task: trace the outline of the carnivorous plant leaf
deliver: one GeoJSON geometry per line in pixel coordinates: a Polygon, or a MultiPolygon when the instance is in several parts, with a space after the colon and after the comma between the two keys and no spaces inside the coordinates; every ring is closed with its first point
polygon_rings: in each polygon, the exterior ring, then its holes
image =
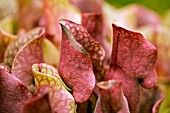
{"type": "Polygon", "coordinates": [[[31,94],[30,94],[28,89],[27,86],[26,86],[17,78],[13,75],[12,75],[5,70],[1,68],[0,69],[0,101],[1,99],[0,104],[0,109],[1,113],[21,113],[22,111],[22,107],[25,102],[31,97],[31,94]]]}
{"type": "Polygon", "coordinates": [[[98,89],[99,87],[100,94],[98,100],[96,104],[97,104],[96,106],[95,113],[130,113],[129,110],[127,101],[123,93],[122,84],[121,82],[113,80],[108,80],[110,81],[105,81],[97,83],[98,89]]]}
{"type": "Polygon", "coordinates": [[[35,64],[32,66],[32,70],[34,74],[34,78],[36,87],[45,86],[49,86],[50,88],[49,96],[51,105],[54,112],[56,113],[60,112],[65,113],[74,113],[76,106],[75,107],[75,102],[73,97],[69,91],[69,90],[66,86],[62,81],[56,69],[53,67],[49,65],[42,63],[40,64],[35,64]]]}
{"type": "Polygon", "coordinates": [[[105,54],[105,51],[104,50],[99,43],[94,41],[88,33],[86,29],[82,26],[73,22],[66,20],[61,20],[60,23],[64,25],[71,33],[77,42],[82,45],[84,49],[90,56],[92,61],[93,67],[94,72],[97,71],[101,72],[103,75],[104,71],[103,66],[103,62],[105,54]]]}
{"type": "MultiPolygon", "coordinates": [[[[59,65],[58,70],[61,77],[64,81],[73,91],[73,95],[77,103],[81,103],[89,99],[90,95],[91,95],[95,85],[95,77],[93,71],[92,63],[89,55],[83,47],[83,46],[78,43],[75,38],[75,37],[71,31],[67,28],[66,29],[66,24],[63,23],[66,22],[67,24],[67,21],[60,21],[60,22],[62,29],[62,34],[61,51],[59,65]]],[[[73,29],[75,29],[74,27],[73,29]]]]}
{"type": "Polygon", "coordinates": [[[139,85],[140,84],[145,88],[151,88],[156,84],[157,80],[157,76],[155,68],[155,64],[157,59],[157,52],[156,48],[143,37],[142,34],[135,32],[127,30],[114,24],[113,25],[113,41],[111,61],[110,68],[108,73],[106,76],[106,80],[111,79],[119,80],[122,81],[123,85],[123,90],[126,97],[127,98],[130,110],[131,113],[136,113],[138,109],[139,105],[140,96],[139,85]]]}
{"type": "Polygon", "coordinates": [[[19,37],[18,40],[15,41],[10,44],[7,48],[5,52],[5,56],[4,63],[8,65],[10,67],[12,67],[12,65],[14,58],[17,53],[25,43],[26,43],[32,39],[35,38],[42,36],[44,33],[44,29],[39,27],[34,29],[33,29],[28,32],[25,34],[19,37]]]}
{"type": "Polygon", "coordinates": [[[14,59],[12,66],[12,74],[16,76],[17,77],[30,88],[34,86],[34,84],[32,72],[31,69],[32,71],[32,65],[36,63],[42,63],[43,61],[43,46],[42,48],[43,40],[43,31],[38,37],[34,38],[26,43],[26,44],[21,47],[21,48],[17,53],[14,59]]]}

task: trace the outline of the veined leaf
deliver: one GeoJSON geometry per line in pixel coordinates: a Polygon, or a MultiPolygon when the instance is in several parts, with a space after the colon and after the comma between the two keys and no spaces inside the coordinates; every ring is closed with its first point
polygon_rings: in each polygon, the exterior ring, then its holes
{"type": "Polygon", "coordinates": [[[63,22],[60,22],[62,29],[62,34],[61,51],[59,65],[58,70],[60,75],[64,81],[73,91],[73,95],[75,99],[76,102],[81,103],[85,101],[89,98],[92,93],[93,89],[95,85],[95,79],[93,71],[92,63],[90,57],[87,53],[83,46],[78,43],[73,35],[69,29],[64,26],[63,22]]]}
{"type": "Polygon", "coordinates": [[[129,110],[127,101],[123,93],[122,84],[121,82],[113,80],[108,80],[110,81],[105,81],[98,83],[97,84],[97,85],[99,89],[100,94],[98,100],[96,104],[95,113],[130,113],[129,110]]]}
{"type": "Polygon", "coordinates": [[[111,63],[109,71],[106,76],[106,79],[113,79],[122,81],[123,85],[123,90],[126,97],[127,98],[130,110],[131,113],[136,113],[138,109],[139,105],[140,95],[139,84],[140,84],[145,88],[151,88],[156,84],[157,80],[157,76],[155,68],[155,64],[157,59],[157,52],[156,48],[143,37],[142,34],[124,29],[124,28],[116,26],[117,25],[113,24],[113,43],[112,50],[111,63]]]}
{"type": "Polygon", "coordinates": [[[32,65],[36,63],[42,63],[43,61],[43,46],[42,48],[43,40],[43,32],[42,30],[42,34],[36,37],[29,41],[23,46],[21,48],[17,53],[14,59],[12,66],[12,74],[16,76],[17,77],[30,88],[34,86],[33,76],[32,73],[31,68],[32,70],[32,65]]]}
{"type": "MultiPolygon", "coordinates": [[[[96,78],[99,78],[101,80],[103,73],[104,75],[103,61],[105,56],[105,52],[104,50],[99,43],[94,41],[89,34],[86,29],[82,26],[73,22],[66,20],[61,20],[60,23],[64,25],[69,31],[72,35],[70,35],[69,40],[72,39],[73,36],[75,41],[76,39],[76,43],[77,41],[82,47],[83,45],[84,50],[83,51],[85,50],[90,56],[92,61],[93,67],[94,72],[100,72],[99,76],[96,75],[96,78]]],[[[74,43],[72,41],[70,42],[74,43]]],[[[71,44],[73,45],[75,44],[71,44]]]]}
{"type": "Polygon", "coordinates": [[[0,101],[1,99],[0,104],[0,109],[1,113],[21,113],[22,111],[22,107],[25,102],[31,97],[31,94],[29,92],[28,87],[23,84],[20,80],[13,75],[12,75],[5,70],[1,68],[0,69],[0,101]]]}
{"type": "Polygon", "coordinates": [[[7,48],[5,52],[5,56],[4,63],[8,65],[10,67],[12,67],[12,65],[14,58],[17,53],[21,48],[22,46],[32,39],[35,38],[42,36],[44,33],[44,29],[39,27],[40,28],[36,28],[32,30],[31,30],[25,34],[19,37],[18,40],[15,41],[10,44],[7,48]]]}
{"type": "Polygon", "coordinates": [[[36,87],[45,86],[49,86],[50,88],[50,93],[49,91],[50,96],[50,100],[53,111],[57,113],[59,112],[66,113],[74,113],[76,108],[75,102],[73,96],[68,92],[68,88],[65,86],[60,77],[58,74],[56,69],[48,65],[44,64],[34,64],[32,67],[32,69],[34,76],[35,83],[36,87]]]}

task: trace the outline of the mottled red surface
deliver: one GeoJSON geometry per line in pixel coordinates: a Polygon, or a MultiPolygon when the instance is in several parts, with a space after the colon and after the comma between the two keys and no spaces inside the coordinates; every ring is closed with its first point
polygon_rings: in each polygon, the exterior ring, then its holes
{"type": "Polygon", "coordinates": [[[104,42],[102,40],[103,36],[103,30],[102,32],[103,28],[103,21],[102,14],[92,13],[83,13],[82,16],[82,26],[84,26],[90,35],[93,39],[101,44],[104,42]]]}
{"type": "MultiPolygon", "coordinates": [[[[73,90],[73,95],[75,99],[76,102],[81,103],[87,100],[90,96],[92,92],[95,85],[95,77],[93,71],[92,63],[90,57],[82,47],[79,43],[76,42],[72,34],[76,33],[77,32],[71,33],[66,27],[68,26],[62,22],[60,23],[65,25],[61,25],[62,27],[62,36],[61,49],[60,60],[59,64],[58,71],[60,75],[63,79],[66,84],[73,90]],[[71,34],[66,34],[69,32],[71,34]]],[[[75,30],[74,26],[73,29],[75,30]]],[[[74,24],[69,24],[72,25],[74,24]]]]}
{"type": "Polygon", "coordinates": [[[28,42],[19,50],[14,59],[12,66],[12,74],[19,78],[22,82],[26,84],[29,88],[33,86],[33,80],[32,69],[32,65],[36,63],[42,63],[43,61],[43,51],[42,47],[43,41],[43,32],[40,36],[33,39],[28,42]]]}
{"type": "Polygon", "coordinates": [[[31,94],[30,94],[28,89],[27,86],[26,86],[22,83],[21,82],[19,79],[12,75],[7,72],[4,69],[0,68],[0,112],[3,113],[21,113],[22,111],[22,107],[25,102],[30,98],[31,94]]]}
{"type": "Polygon", "coordinates": [[[130,113],[128,107],[127,101],[124,96],[122,87],[122,83],[120,82],[119,82],[112,80],[108,80],[110,81],[106,81],[98,83],[97,85],[99,89],[100,93],[100,95],[96,104],[96,106],[95,113],[130,113]]]}
{"type": "Polygon", "coordinates": [[[130,31],[123,28],[117,26],[113,24],[113,45],[112,50],[111,63],[109,71],[107,75],[106,74],[106,79],[113,79],[122,81],[123,85],[123,90],[126,97],[127,98],[130,110],[131,113],[136,113],[138,110],[140,97],[139,84],[140,84],[145,88],[151,88],[156,84],[157,80],[157,75],[155,69],[155,65],[157,58],[157,51],[155,47],[147,41],[144,38],[140,33],[130,31]]]}
{"type": "MultiPolygon", "coordinates": [[[[87,31],[94,40],[100,43],[100,45],[104,48],[105,52],[106,55],[105,56],[105,61],[107,61],[107,58],[106,57],[108,57],[108,50],[109,50],[105,45],[105,41],[106,41],[103,34],[103,18],[101,12],[100,14],[94,13],[83,13],[82,16],[82,26],[84,26],[87,31]]],[[[97,77],[98,77],[97,80],[97,81],[101,81],[103,80],[102,75],[105,73],[103,67],[103,61],[102,64],[100,67],[99,66],[94,66],[94,72],[97,77]],[[95,67],[99,67],[97,68],[95,67]]]]}
{"type": "MultiPolygon", "coordinates": [[[[109,62],[111,54],[111,45],[107,39],[107,37],[105,35],[106,31],[109,31],[104,27],[106,27],[105,22],[104,23],[105,17],[104,18],[103,13],[83,13],[82,16],[82,26],[84,26],[87,30],[88,32],[95,41],[99,42],[104,49],[105,50],[105,54],[104,65],[105,67],[109,65],[109,62]]],[[[109,28],[111,27],[109,26],[108,26],[109,28]]],[[[111,38],[110,36],[109,39],[111,38]]],[[[109,35],[111,35],[110,33],[109,35]]]]}
{"type": "MultiPolygon", "coordinates": [[[[68,28],[71,32],[78,43],[80,43],[90,56],[92,60],[93,68],[94,72],[100,72],[99,76],[100,74],[101,76],[104,72],[103,66],[103,62],[105,54],[105,51],[104,50],[98,42],[94,41],[94,40],[89,34],[86,29],[82,26],[73,22],[66,20],[61,20],[60,22],[68,28]]],[[[100,80],[103,77],[99,77],[100,80]]],[[[97,76],[96,74],[96,77],[98,80],[97,76]]]]}
{"type": "Polygon", "coordinates": [[[5,52],[5,53],[4,57],[5,55],[4,63],[8,65],[10,67],[12,67],[13,59],[14,61],[15,56],[19,50],[20,50],[22,46],[32,39],[35,38],[36,38],[43,35],[44,33],[44,29],[43,29],[39,27],[33,29],[21,36],[19,36],[17,40],[10,43],[7,48],[5,52]]]}

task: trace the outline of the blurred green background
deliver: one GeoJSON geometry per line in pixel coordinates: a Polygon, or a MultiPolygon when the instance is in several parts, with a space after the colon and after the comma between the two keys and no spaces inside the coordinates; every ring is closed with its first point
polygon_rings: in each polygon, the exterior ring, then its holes
{"type": "Polygon", "coordinates": [[[138,3],[150,8],[157,12],[161,15],[164,15],[162,14],[166,13],[167,10],[170,9],[170,0],[106,0],[107,2],[117,7],[121,7],[127,5],[131,3],[138,3]]]}

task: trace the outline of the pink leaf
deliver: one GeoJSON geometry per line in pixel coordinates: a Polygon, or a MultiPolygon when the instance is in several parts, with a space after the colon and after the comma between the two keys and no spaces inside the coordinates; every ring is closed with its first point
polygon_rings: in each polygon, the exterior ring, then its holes
{"type": "Polygon", "coordinates": [[[157,57],[157,51],[154,46],[144,39],[144,38],[140,33],[129,31],[123,28],[117,26],[113,24],[113,44],[111,62],[110,68],[108,73],[106,77],[106,79],[113,79],[122,81],[124,93],[126,97],[127,98],[131,113],[136,113],[139,106],[140,93],[139,88],[139,84],[146,88],[152,88],[155,84],[157,81],[157,75],[155,69],[155,65],[157,57]]]}
{"type": "Polygon", "coordinates": [[[85,101],[89,98],[92,93],[93,89],[95,85],[95,79],[93,71],[92,63],[90,57],[83,47],[83,46],[78,43],[75,39],[75,38],[69,30],[69,29],[66,28],[64,22],[68,22],[66,21],[60,21],[60,22],[62,29],[62,37],[61,48],[61,52],[58,70],[60,75],[63,79],[66,84],[73,90],[73,95],[75,99],[76,102],[81,103],[85,101]]]}
{"type": "Polygon", "coordinates": [[[86,29],[82,26],[80,25],[67,20],[61,20],[60,23],[61,23],[70,31],[77,42],[82,45],[85,50],[90,56],[92,61],[93,67],[94,72],[98,72],[100,76],[99,76],[96,75],[97,80],[103,78],[101,75],[105,74],[104,73],[103,62],[105,54],[105,51],[104,50],[99,43],[94,41],[88,33],[86,29]]]}
{"type": "Polygon", "coordinates": [[[40,35],[39,35],[35,38],[34,38],[28,42],[19,50],[14,59],[14,61],[12,65],[12,74],[16,76],[17,77],[30,88],[32,87],[34,82],[33,81],[32,69],[32,65],[35,63],[42,63],[43,61],[43,51],[42,47],[43,41],[44,28],[43,30],[40,35]]]}
{"type": "Polygon", "coordinates": [[[106,71],[108,68],[109,62],[111,54],[111,44],[109,43],[108,42],[105,36],[104,35],[103,29],[104,30],[105,30],[104,27],[105,26],[104,23],[104,19],[103,14],[99,13],[101,14],[95,13],[83,13],[82,16],[82,24],[87,30],[90,35],[95,41],[99,42],[104,49],[105,51],[105,55],[104,62],[102,62],[103,65],[98,69],[95,68],[96,67],[97,67],[96,65],[94,66],[94,71],[95,75],[98,77],[97,80],[98,81],[102,81],[103,78],[101,76],[103,75],[100,75],[106,72],[101,72],[102,68],[104,67],[106,71]]]}
{"type": "Polygon", "coordinates": [[[68,90],[70,90],[63,82],[60,77],[56,69],[53,67],[49,65],[41,63],[42,64],[35,64],[32,66],[32,70],[34,74],[34,78],[36,87],[46,86],[50,87],[49,97],[50,99],[51,106],[54,112],[57,113],[61,112],[62,113],[74,113],[75,111],[75,102],[73,97],[68,90]]]}
{"type": "Polygon", "coordinates": [[[102,32],[103,28],[103,19],[101,14],[93,13],[83,13],[82,16],[82,26],[84,26],[87,30],[90,35],[93,39],[101,44],[102,44],[103,40],[102,42],[103,38],[103,30],[102,32]]]}
{"type": "Polygon", "coordinates": [[[130,113],[129,110],[128,106],[127,101],[123,93],[122,84],[121,82],[118,82],[114,80],[110,80],[108,81],[104,81],[97,84],[97,85],[99,88],[100,94],[98,100],[96,104],[97,104],[96,106],[95,113],[130,113]]]}
{"type": "Polygon", "coordinates": [[[23,85],[19,79],[12,75],[7,72],[4,69],[0,68],[0,101],[1,99],[0,104],[0,109],[1,113],[21,113],[22,111],[22,107],[25,102],[30,98],[31,94],[29,92],[28,88],[24,84],[23,85]]]}
{"type": "Polygon", "coordinates": [[[12,67],[12,65],[14,58],[17,53],[21,48],[21,47],[29,41],[34,38],[36,38],[44,34],[44,29],[43,29],[39,27],[34,29],[33,29],[28,32],[25,34],[19,37],[18,40],[15,41],[9,44],[5,52],[5,56],[4,63],[8,65],[10,67],[12,67]]]}

